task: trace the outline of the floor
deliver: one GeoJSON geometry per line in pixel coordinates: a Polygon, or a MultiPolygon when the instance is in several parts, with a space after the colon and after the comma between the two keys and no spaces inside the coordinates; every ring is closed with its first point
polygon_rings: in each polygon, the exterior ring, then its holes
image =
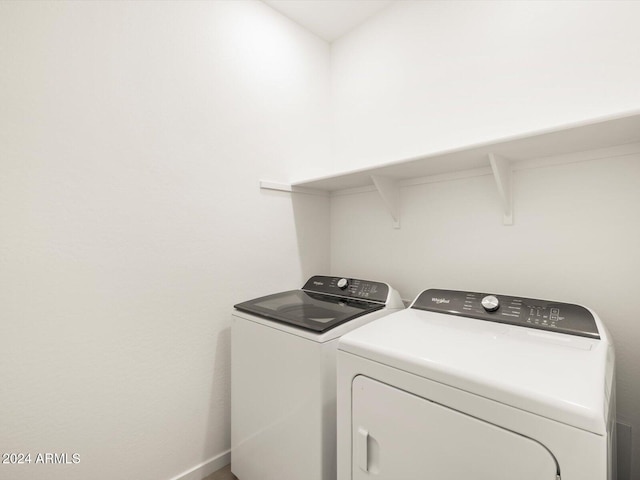
{"type": "Polygon", "coordinates": [[[217,471],[202,480],[237,480],[237,477],[231,473],[230,465],[228,465],[217,471]]]}

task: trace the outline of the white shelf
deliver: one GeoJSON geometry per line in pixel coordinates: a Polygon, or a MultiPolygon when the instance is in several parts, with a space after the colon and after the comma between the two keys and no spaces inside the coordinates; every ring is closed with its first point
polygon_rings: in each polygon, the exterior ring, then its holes
{"type": "Polygon", "coordinates": [[[453,178],[474,175],[494,175],[502,203],[505,226],[513,223],[513,214],[511,200],[511,171],[538,159],[602,149],[640,142],[640,111],[602,118],[531,133],[424,155],[366,168],[342,172],[323,177],[298,180],[286,185],[269,182],[261,182],[261,188],[273,188],[279,184],[282,188],[275,189],[293,192],[332,194],[351,189],[374,188],[379,192],[392,217],[394,226],[399,227],[400,217],[399,186],[428,182],[428,177],[453,178]]]}

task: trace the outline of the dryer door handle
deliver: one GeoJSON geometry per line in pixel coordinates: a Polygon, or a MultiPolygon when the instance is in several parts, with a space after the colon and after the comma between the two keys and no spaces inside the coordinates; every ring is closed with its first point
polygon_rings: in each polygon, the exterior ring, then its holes
{"type": "Polygon", "coordinates": [[[358,427],[356,438],[355,452],[357,464],[362,471],[368,472],[368,440],[369,434],[367,430],[362,427],[358,427]]]}
{"type": "Polygon", "coordinates": [[[358,427],[355,440],[355,461],[356,463],[362,471],[375,475],[380,474],[380,448],[378,443],[374,437],[369,434],[368,430],[363,427],[358,427]]]}

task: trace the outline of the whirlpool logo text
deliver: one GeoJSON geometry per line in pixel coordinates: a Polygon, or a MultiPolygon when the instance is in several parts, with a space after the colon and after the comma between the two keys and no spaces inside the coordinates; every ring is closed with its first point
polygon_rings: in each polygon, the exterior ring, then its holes
{"type": "Polygon", "coordinates": [[[450,303],[450,301],[449,299],[441,298],[435,298],[435,297],[431,299],[432,301],[433,302],[437,304],[446,304],[450,303]]]}

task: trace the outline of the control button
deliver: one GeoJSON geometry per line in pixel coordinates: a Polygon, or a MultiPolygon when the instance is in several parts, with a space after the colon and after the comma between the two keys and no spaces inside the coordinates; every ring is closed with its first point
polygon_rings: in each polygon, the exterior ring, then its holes
{"type": "Polygon", "coordinates": [[[497,297],[492,295],[488,295],[483,298],[481,302],[482,305],[486,311],[491,312],[498,310],[499,306],[499,301],[497,297]]]}
{"type": "Polygon", "coordinates": [[[348,280],[346,278],[342,278],[338,280],[337,285],[339,288],[343,290],[347,288],[348,284],[348,280]]]}

